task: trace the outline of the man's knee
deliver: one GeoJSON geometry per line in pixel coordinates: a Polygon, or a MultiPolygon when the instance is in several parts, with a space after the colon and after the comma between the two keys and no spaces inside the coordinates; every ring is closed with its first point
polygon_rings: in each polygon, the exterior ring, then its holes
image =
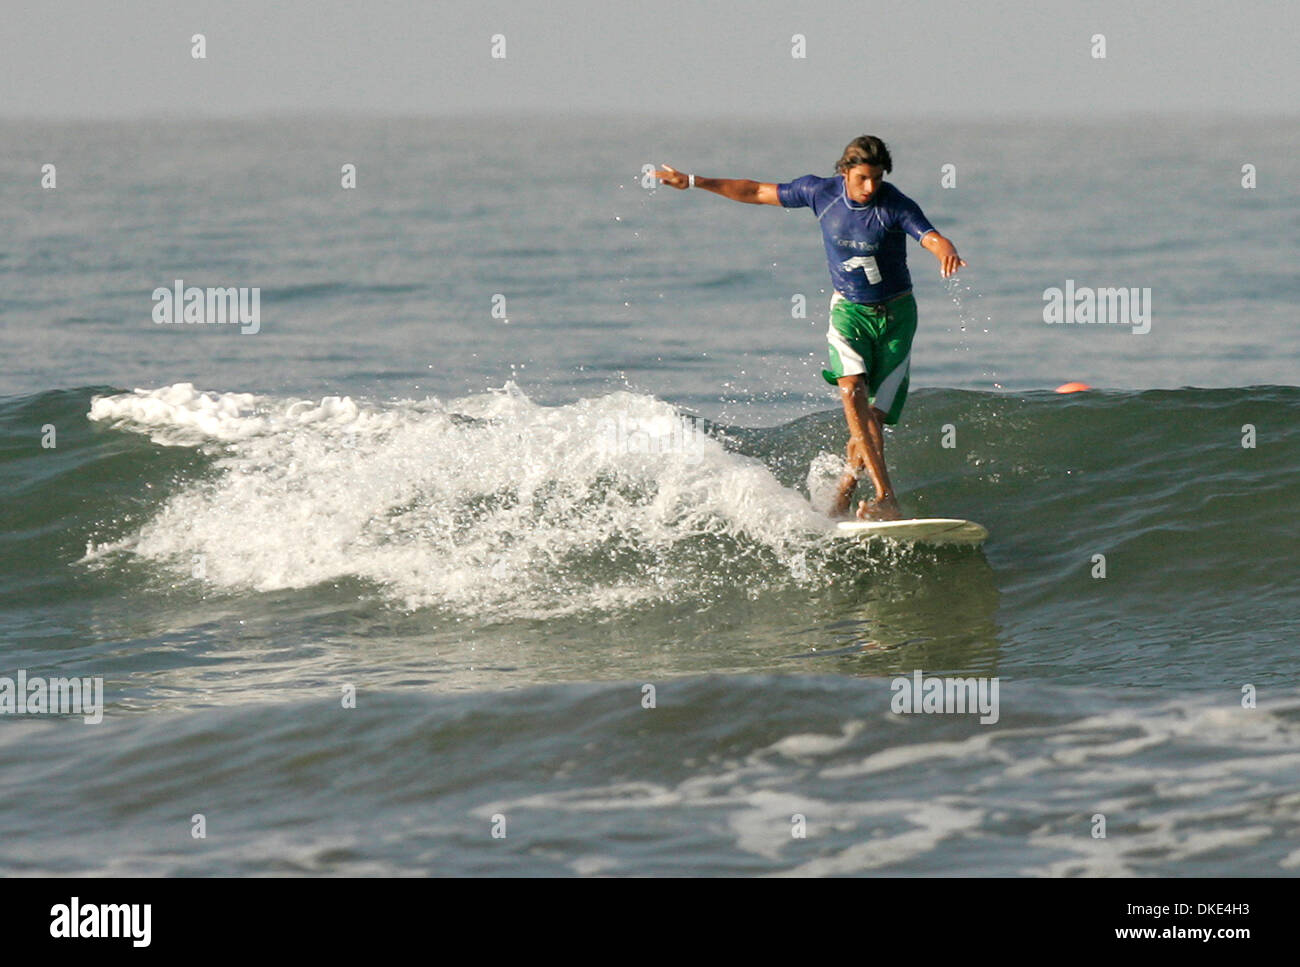
{"type": "Polygon", "coordinates": [[[836,381],[843,396],[857,395],[865,395],[866,391],[866,382],[863,374],[857,374],[853,375],[840,377],[836,381]]]}

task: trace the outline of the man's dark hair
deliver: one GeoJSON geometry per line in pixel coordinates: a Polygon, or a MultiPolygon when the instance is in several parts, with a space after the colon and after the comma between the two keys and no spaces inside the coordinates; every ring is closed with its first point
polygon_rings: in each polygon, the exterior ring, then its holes
{"type": "Polygon", "coordinates": [[[873,166],[880,166],[887,173],[892,171],[892,161],[888,148],[882,140],[874,136],[864,135],[853,140],[845,149],[836,166],[836,172],[843,173],[857,165],[865,164],[873,166]]]}

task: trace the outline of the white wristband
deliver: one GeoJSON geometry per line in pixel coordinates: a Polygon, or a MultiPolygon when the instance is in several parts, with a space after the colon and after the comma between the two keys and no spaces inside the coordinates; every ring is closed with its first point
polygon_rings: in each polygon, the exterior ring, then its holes
{"type": "Polygon", "coordinates": [[[688,188],[695,188],[695,174],[688,174],[688,188]]]}

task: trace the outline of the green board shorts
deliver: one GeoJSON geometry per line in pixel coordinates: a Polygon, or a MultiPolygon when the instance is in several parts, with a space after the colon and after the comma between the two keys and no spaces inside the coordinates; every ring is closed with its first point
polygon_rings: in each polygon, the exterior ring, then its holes
{"type": "Polygon", "coordinates": [[[836,291],[831,300],[829,326],[827,333],[830,369],[821,371],[828,384],[836,385],[840,377],[865,374],[872,404],[886,414],[884,422],[890,425],[897,423],[907,396],[910,368],[910,351],[917,324],[916,302],[910,291],[895,296],[883,303],[865,304],[851,302],[836,291]]]}

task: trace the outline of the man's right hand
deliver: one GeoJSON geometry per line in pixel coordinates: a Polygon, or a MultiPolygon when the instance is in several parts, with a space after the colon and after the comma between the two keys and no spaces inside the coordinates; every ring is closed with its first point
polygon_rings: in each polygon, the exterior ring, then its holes
{"type": "Polygon", "coordinates": [[[689,184],[688,176],[665,164],[661,167],[665,170],[658,170],[654,171],[655,177],[665,184],[678,189],[686,189],[689,184]]]}

